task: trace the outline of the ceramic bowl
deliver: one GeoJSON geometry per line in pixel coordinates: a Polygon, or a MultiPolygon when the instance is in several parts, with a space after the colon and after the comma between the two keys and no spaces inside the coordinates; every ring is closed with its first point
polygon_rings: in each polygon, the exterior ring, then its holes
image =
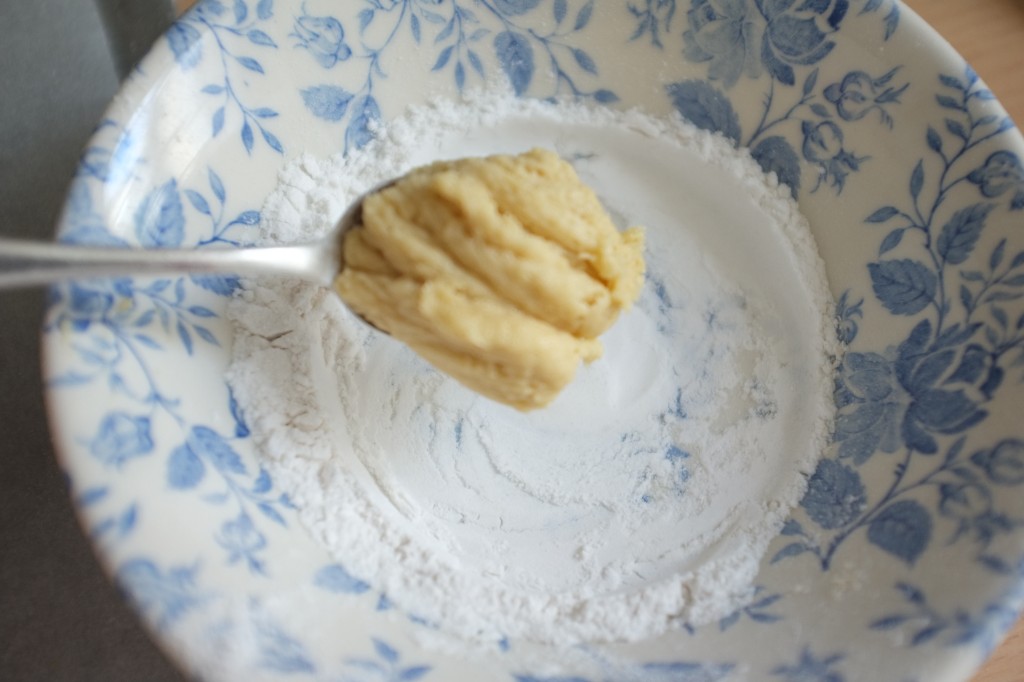
{"type": "Polygon", "coordinates": [[[204,248],[250,241],[280,169],[299,152],[329,154],[366,145],[372,126],[427,98],[505,81],[522,97],[572,97],[611,107],[638,107],[659,116],[673,111],[750,149],[755,160],[791,186],[815,233],[837,304],[839,334],[849,347],[836,381],[836,437],[809,482],[807,495],[769,547],[750,603],[718,622],[630,645],[591,648],[568,668],[551,667],[533,647],[515,641],[485,657],[462,657],[421,646],[417,623],[400,613],[368,576],[353,576],[309,537],[288,498],[260,464],[249,428],[223,378],[234,334],[224,309],[240,282],[233,275],[80,281],[53,288],[42,340],[53,432],[82,522],[103,563],[166,652],[186,673],[204,679],[599,681],[629,679],[705,682],[724,680],[964,680],[1000,640],[1024,600],[1024,382],[1024,142],[997,101],[969,67],[915,15],[894,0],[352,0],[206,0],[179,19],[125,84],[85,151],[59,227],[62,241],[90,244],[204,248]],[[629,665],[609,665],[606,648],[629,665]]]}

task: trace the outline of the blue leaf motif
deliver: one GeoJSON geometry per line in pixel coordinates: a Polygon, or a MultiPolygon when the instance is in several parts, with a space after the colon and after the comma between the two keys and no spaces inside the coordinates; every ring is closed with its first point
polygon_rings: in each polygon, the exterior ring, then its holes
{"type": "Polygon", "coordinates": [[[234,15],[236,24],[240,24],[244,22],[248,15],[248,8],[244,0],[235,0],[234,5],[234,15]]]}
{"type": "Polygon", "coordinates": [[[317,85],[301,91],[301,95],[306,106],[313,115],[319,118],[330,121],[340,121],[345,115],[353,95],[341,87],[332,85],[317,85]]]}
{"type": "Polygon", "coordinates": [[[225,120],[225,107],[220,107],[215,112],[212,118],[211,128],[212,130],[212,136],[215,137],[220,133],[223,128],[225,120]]]}
{"type": "Polygon", "coordinates": [[[236,290],[240,287],[240,282],[238,277],[231,275],[190,275],[190,279],[193,283],[202,288],[221,296],[232,296],[236,290]]]}
{"type": "Polygon", "coordinates": [[[262,30],[252,29],[247,34],[247,36],[252,43],[261,46],[278,47],[271,37],[262,30]]]}
{"type": "Polygon", "coordinates": [[[211,189],[219,201],[223,203],[226,197],[226,192],[222,181],[218,174],[212,170],[212,168],[208,170],[208,178],[211,189]]]}
{"type": "Polygon", "coordinates": [[[152,451],[154,446],[151,430],[151,422],[149,416],[133,416],[123,412],[114,412],[106,415],[102,420],[97,434],[89,444],[89,452],[105,465],[119,467],[130,459],[146,455],[152,451]]]}
{"type": "Polygon", "coordinates": [[[534,8],[539,4],[540,0],[492,0],[495,7],[502,14],[514,16],[525,14],[534,8]]]}
{"type": "Polygon", "coordinates": [[[243,123],[240,134],[243,144],[247,152],[251,153],[254,145],[254,137],[252,129],[248,121],[243,123]]]}
{"type": "Polygon", "coordinates": [[[574,31],[580,31],[588,25],[592,16],[594,8],[594,0],[589,0],[578,12],[574,25],[574,31]]]}
{"type": "MultiPolygon", "coordinates": [[[[239,438],[244,438],[249,435],[250,431],[245,421],[239,405],[232,391],[229,386],[229,408],[235,423],[235,436],[239,438]]],[[[270,489],[270,481],[269,474],[262,470],[254,488],[254,492],[260,493],[265,492],[270,489]],[[266,489],[260,489],[260,483],[265,480],[266,482],[266,489]]]]}
{"type": "Polygon", "coordinates": [[[586,72],[597,75],[598,71],[596,65],[593,59],[588,53],[581,49],[575,48],[573,51],[573,55],[578,65],[586,72]]]}
{"type": "Polygon", "coordinates": [[[909,189],[911,196],[915,199],[917,199],[923,187],[924,175],[923,162],[919,160],[912,172],[909,189]]]}
{"type": "Polygon", "coordinates": [[[472,50],[467,50],[467,57],[471,66],[481,77],[485,76],[484,66],[479,56],[472,50]]]}
{"type": "Polygon", "coordinates": [[[738,145],[741,134],[739,120],[728,98],[721,92],[704,81],[691,80],[667,85],[666,90],[676,110],[686,119],[700,128],[720,133],[738,145]]]}
{"type": "Polygon", "coordinates": [[[905,228],[898,228],[891,231],[883,240],[879,248],[879,255],[882,255],[896,248],[901,242],[905,232],[905,228]]]}
{"type": "Polygon", "coordinates": [[[373,127],[381,121],[381,114],[378,103],[373,97],[369,95],[360,99],[355,105],[350,123],[346,131],[346,147],[362,148],[374,138],[373,127]]]}
{"type": "Polygon", "coordinates": [[[287,525],[285,520],[275,508],[270,503],[262,502],[257,505],[257,507],[262,514],[272,521],[282,526],[286,526],[287,525]]]}
{"type": "Polygon", "coordinates": [[[167,477],[168,483],[173,489],[186,490],[194,488],[203,479],[205,472],[205,465],[187,445],[183,445],[173,450],[168,461],[167,477]]]}
{"type": "Polygon", "coordinates": [[[201,339],[210,344],[216,346],[220,345],[212,331],[205,327],[199,325],[193,324],[192,329],[201,339]]]}
{"type": "Polygon", "coordinates": [[[283,154],[284,150],[282,145],[278,138],[267,130],[261,127],[260,130],[264,141],[273,149],[279,153],[283,154]]]}
{"type": "Polygon", "coordinates": [[[264,74],[265,72],[259,61],[251,57],[242,56],[236,57],[236,61],[245,68],[256,73],[264,74]]]}
{"type": "Polygon", "coordinates": [[[719,664],[688,662],[660,662],[643,664],[642,669],[644,673],[643,680],[647,682],[717,682],[729,676],[735,666],[731,664],[719,664]]]}
{"type": "Polygon", "coordinates": [[[780,183],[787,185],[796,199],[800,186],[800,159],[787,140],[780,136],[771,136],[762,139],[751,151],[751,155],[766,173],[775,173],[780,183]]]}
{"type": "Polygon", "coordinates": [[[456,27],[454,15],[446,24],[444,28],[435,36],[434,43],[437,44],[446,40],[454,33],[455,25],[456,27]]]}
{"type": "Polygon", "coordinates": [[[534,73],[534,62],[533,51],[528,38],[518,33],[510,31],[505,31],[496,35],[494,41],[494,47],[502,69],[511,84],[516,95],[521,96],[528,90],[534,73]]]}
{"type": "Polygon", "coordinates": [[[265,469],[261,469],[256,481],[254,483],[252,489],[253,493],[261,495],[269,492],[272,487],[272,480],[269,474],[265,469]]]}
{"type": "Polygon", "coordinates": [[[874,294],[890,312],[900,315],[913,315],[921,311],[934,300],[937,286],[937,279],[935,274],[923,264],[917,261],[908,259],[882,261],[868,265],[874,294]]]}
{"type": "Polygon", "coordinates": [[[106,498],[109,493],[109,488],[102,486],[88,489],[82,492],[74,501],[77,506],[86,507],[94,504],[106,498]]]}
{"type": "Polygon", "coordinates": [[[788,544],[778,551],[772,558],[770,562],[773,564],[786,558],[797,556],[805,552],[809,549],[803,542],[794,542],[789,544],[788,544]]]}
{"type": "MultiPolygon", "coordinates": [[[[421,41],[424,33],[420,27],[420,18],[414,14],[409,20],[409,27],[412,31],[412,37],[417,43],[421,41]]],[[[360,30],[362,30],[362,22],[360,22],[360,30]]]]}
{"type": "Polygon", "coordinates": [[[260,20],[268,20],[273,14],[273,0],[259,0],[257,7],[257,15],[260,20]]]}
{"type": "Polygon", "coordinates": [[[198,317],[209,318],[217,317],[217,314],[208,308],[201,306],[195,305],[188,308],[190,314],[194,315],[198,317]]]}
{"type": "Polygon", "coordinates": [[[184,227],[185,223],[182,204],[178,190],[176,180],[172,179],[163,185],[151,191],[145,198],[135,213],[135,233],[141,245],[149,247],[171,247],[181,245],[184,238],[184,227]]]}
{"type": "Polygon", "coordinates": [[[190,202],[197,211],[206,215],[211,215],[211,209],[206,199],[200,194],[194,190],[185,190],[185,193],[190,202]]]}
{"type": "Polygon", "coordinates": [[[195,27],[183,21],[178,21],[171,25],[166,34],[167,39],[175,59],[179,66],[186,70],[195,67],[201,59],[201,35],[195,27]]]}
{"type": "Polygon", "coordinates": [[[954,391],[935,389],[916,392],[914,401],[908,412],[908,419],[915,419],[928,428],[937,432],[950,435],[960,433],[983,420],[989,414],[981,408],[961,389],[954,391]]]}
{"type": "Polygon", "coordinates": [[[931,536],[932,520],[927,510],[919,503],[913,500],[901,500],[883,509],[870,523],[867,534],[868,540],[873,544],[912,566],[928,546],[931,536]]]}
{"type": "Polygon", "coordinates": [[[960,264],[966,261],[975,247],[983,229],[988,215],[995,206],[988,204],[974,204],[957,211],[943,227],[937,242],[938,253],[944,261],[953,264],[960,264]]]}
{"type": "Polygon", "coordinates": [[[859,474],[854,469],[833,460],[822,460],[808,483],[808,489],[801,503],[811,519],[821,527],[829,530],[843,527],[853,521],[861,512],[866,502],[866,491],[859,474]]]}
{"type": "Polygon", "coordinates": [[[230,224],[242,224],[251,226],[254,225],[259,224],[261,217],[259,211],[245,211],[237,216],[230,224]]]}
{"type": "Polygon", "coordinates": [[[302,644],[276,626],[261,619],[255,622],[257,638],[257,645],[260,651],[259,666],[269,670],[285,673],[314,673],[316,668],[302,644]]]}
{"type": "Polygon", "coordinates": [[[382,640],[377,638],[372,638],[373,645],[378,655],[389,663],[394,664],[399,660],[399,654],[394,648],[382,640]]]}
{"type": "Polygon", "coordinates": [[[374,19],[375,13],[373,9],[367,8],[360,11],[358,15],[359,31],[362,32],[367,28],[374,19]]]}
{"type": "Polygon", "coordinates": [[[194,426],[187,441],[188,447],[200,457],[211,463],[220,471],[238,474],[245,474],[245,468],[240,456],[220,435],[208,427],[204,426],[194,426]]]}
{"type": "Polygon", "coordinates": [[[567,0],[554,0],[553,5],[553,15],[557,24],[561,24],[566,17],[568,5],[567,0]]]}
{"type": "Polygon", "coordinates": [[[190,355],[192,355],[194,351],[193,342],[190,334],[183,321],[179,320],[177,323],[176,328],[177,333],[186,351],[190,355]]]}
{"type": "Polygon", "coordinates": [[[138,508],[136,504],[132,504],[119,515],[117,522],[117,533],[122,537],[131,532],[134,528],[137,520],[138,508]]]}
{"type": "Polygon", "coordinates": [[[332,564],[320,569],[314,577],[314,584],[318,587],[332,592],[352,594],[361,594],[367,592],[370,588],[369,584],[353,576],[342,566],[338,564],[332,564]]]}
{"type": "Polygon", "coordinates": [[[454,45],[449,45],[440,52],[434,64],[431,69],[433,71],[439,71],[445,67],[450,59],[454,49],[454,45]]]}

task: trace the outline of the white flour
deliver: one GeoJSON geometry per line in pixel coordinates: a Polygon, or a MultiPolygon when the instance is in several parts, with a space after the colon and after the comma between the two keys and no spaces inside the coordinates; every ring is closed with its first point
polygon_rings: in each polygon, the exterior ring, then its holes
{"type": "Polygon", "coordinates": [[[830,435],[832,378],[837,347],[825,274],[806,223],[784,189],[726,141],[678,121],[565,104],[555,106],[480,93],[463,102],[439,102],[407,112],[362,152],[321,161],[306,155],[289,164],[263,210],[263,243],[310,241],[326,234],[351,200],[367,188],[432,160],[549,146],[571,160],[613,213],[648,228],[648,283],[639,303],[605,335],[606,357],[581,371],[574,383],[548,409],[524,415],[479,397],[429,367],[405,347],[357,321],[330,292],[296,280],[250,281],[228,310],[238,329],[229,379],[275,480],[292,496],[308,529],[348,571],[385,592],[398,607],[461,639],[496,642],[506,637],[555,644],[648,638],[682,622],[702,623],[727,615],[748,597],[762,554],[792,508],[830,435]]]}

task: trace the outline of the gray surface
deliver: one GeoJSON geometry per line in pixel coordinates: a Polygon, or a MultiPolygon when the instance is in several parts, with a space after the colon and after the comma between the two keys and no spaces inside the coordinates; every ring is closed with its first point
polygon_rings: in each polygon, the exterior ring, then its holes
{"type": "MultiPolygon", "coordinates": [[[[38,330],[42,313],[42,292],[34,291],[0,293],[0,596],[0,681],[178,681],[182,679],[152,644],[104,576],[76,522],[53,453],[46,426],[39,369],[38,330]]],[[[89,0],[0,0],[0,234],[19,237],[49,238],[80,150],[117,86],[113,65],[95,9],[89,0]]]]}

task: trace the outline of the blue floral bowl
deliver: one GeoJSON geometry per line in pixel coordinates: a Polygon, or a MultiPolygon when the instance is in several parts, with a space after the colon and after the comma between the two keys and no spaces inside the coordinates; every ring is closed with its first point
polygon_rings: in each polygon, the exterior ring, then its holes
{"type": "Polygon", "coordinates": [[[257,460],[248,427],[223,379],[233,333],[223,314],[238,278],[206,276],[78,282],[54,289],[42,340],[53,429],[83,523],[104,563],[158,640],[183,669],[204,679],[645,681],[790,680],[963,680],[1011,626],[1024,599],[1024,262],[1024,139],[974,72],[915,16],[893,0],[495,0],[206,0],[175,24],[127,83],[84,153],[59,231],[66,242],[157,247],[246,243],[261,220],[259,209],[286,160],[307,149],[324,155],[366,144],[371,126],[426,98],[505,79],[523,97],[567,96],[664,115],[672,110],[749,148],[757,161],[791,186],[814,229],[838,303],[840,334],[849,346],[834,392],[839,412],[834,443],[810,480],[806,497],[768,551],[752,603],[717,623],[614,649],[616,665],[603,647],[582,647],[578,664],[551,675],[541,648],[518,641],[479,661],[447,655],[418,645],[420,624],[400,616],[376,587],[336,565],[299,525],[294,508],[257,460]]]}

